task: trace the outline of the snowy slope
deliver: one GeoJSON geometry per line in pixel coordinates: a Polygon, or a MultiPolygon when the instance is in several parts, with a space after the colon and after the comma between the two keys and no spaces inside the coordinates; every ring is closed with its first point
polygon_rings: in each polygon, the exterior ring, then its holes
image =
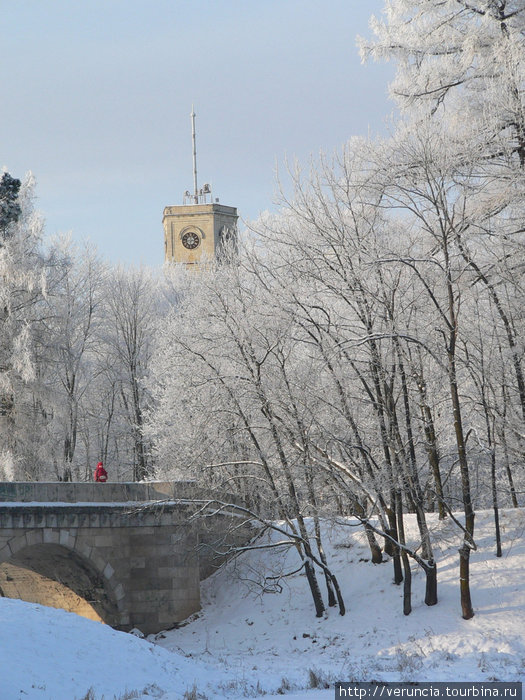
{"type": "MultiPolygon", "coordinates": [[[[476,614],[469,622],[460,617],[458,573],[458,530],[453,524],[434,521],[434,527],[447,542],[447,547],[437,551],[439,604],[431,609],[424,605],[424,575],[413,568],[413,612],[407,618],[402,613],[402,587],[392,586],[392,564],[373,565],[365,560],[369,555],[361,528],[337,528],[332,532],[329,558],[337,572],[348,610],[344,618],[332,609],[324,620],[315,619],[303,576],[295,576],[288,580],[282,593],[255,596],[241,580],[232,583],[230,571],[224,569],[204,585],[205,603],[199,617],[189,626],[170,632],[160,642],[164,647],[209,660],[269,692],[276,692],[284,678],[292,688],[308,686],[310,669],[328,680],[521,680],[525,675],[525,513],[521,510],[502,514],[505,544],[502,559],[496,559],[491,513],[478,514],[476,523],[478,551],[473,553],[471,568],[473,598],[476,614]]],[[[238,568],[238,579],[255,577],[245,564],[238,568]]],[[[251,567],[257,570],[251,555],[251,567]]]]}
{"type": "Polygon", "coordinates": [[[79,617],[75,614],[20,601],[1,598],[0,604],[0,700],[24,699],[71,700],[83,698],[91,687],[97,700],[103,695],[107,700],[128,690],[145,691],[147,697],[167,697],[159,690],[170,688],[176,693],[170,697],[179,699],[196,678],[205,679],[210,675],[202,665],[177,656],[130,634],[118,632],[105,625],[79,617]]]}
{"type": "Polygon", "coordinates": [[[329,560],[338,575],[348,611],[343,618],[333,609],[323,619],[316,619],[304,577],[298,574],[280,581],[281,592],[262,592],[260,572],[263,563],[265,572],[298,567],[292,551],[285,562],[275,551],[253,552],[232,563],[203,583],[203,609],[186,626],[151,637],[149,642],[64,612],[0,598],[0,700],[81,700],[92,687],[95,700],[111,700],[135,689],[137,698],[181,699],[194,687],[209,700],[228,697],[254,697],[261,693],[313,700],[333,697],[333,690],[306,690],[311,686],[342,680],[523,680],[525,675],[525,511],[503,511],[504,557],[496,559],[491,513],[478,514],[476,525],[478,551],[473,553],[471,571],[475,618],[466,622],[460,617],[458,581],[458,530],[450,523],[432,523],[443,544],[437,552],[439,571],[439,605],[428,609],[424,604],[424,576],[413,568],[413,613],[406,618],[402,612],[402,589],[392,585],[392,564],[371,565],[361,527],[327,527],[329,560]]]}

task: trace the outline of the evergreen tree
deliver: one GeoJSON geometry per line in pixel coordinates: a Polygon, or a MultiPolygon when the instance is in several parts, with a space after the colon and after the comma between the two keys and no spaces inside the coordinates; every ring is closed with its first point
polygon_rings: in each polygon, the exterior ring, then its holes
{"type": "Polygon", "coordinates": [[[3,239],[7,238],[10,234],[9,229],[10,224],[18,221],[21,213],[21,207],[18,200],[19,191],[21,186],[21,181],[11,176],[8,172],[4,172],[0,184],[0,233],[3,239]]]}

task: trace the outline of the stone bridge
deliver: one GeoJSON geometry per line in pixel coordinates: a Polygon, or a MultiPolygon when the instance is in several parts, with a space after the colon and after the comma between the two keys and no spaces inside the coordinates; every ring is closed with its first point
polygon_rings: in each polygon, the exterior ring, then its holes
{"type": "MultiPolygon", "coordinates": [[[[188,524],[188,519],[196,509],[194,499],[204,499],[204,492],[189,482],[111,483],[20,483],[0,482],[0,595],[65,609],[128,631],[136,627],[148,635],[173,626],[200,609],[199,582],[222,562],[216,551],[224,546],[224,534],[230,531],[228,524],[229,516],[218,515],[188,524]]],[[[246,530],[236,538],[247,538],[250,533],[246,530]]]]}

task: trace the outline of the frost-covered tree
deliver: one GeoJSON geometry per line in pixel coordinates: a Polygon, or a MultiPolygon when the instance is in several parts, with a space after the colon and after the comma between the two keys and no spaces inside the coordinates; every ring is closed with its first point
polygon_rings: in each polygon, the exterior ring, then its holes
{"type": "Polygon", "coordinates": [[[22,185],[4,172],[0,193],[2,224],[0,230],[0,465],[4,478],[34,478],[36,466],[33,457],[38,450],[39,440],[38,432],[42,422],[43,407],[38,392],[34,392],[38,379],[35,352],[37,334],[42,331],[43,310],[41,303],[46,291],[48,266],[42,248],[43,222],[33,209],[34,179],[28,174],[22,185]]]}
{"type": "Polygon", "coordinates": [[[385,174],[389,181],[385,189],[385,198],[392,207],[400,208],[408,214],[407,223],[418,236],[417,242],[394,260],[396,264],[406,265],[414,275],[416,283],[433,306],[436,332],[433,344],[442,360],[447,372],[452,422],[454,430],[461,486],[461,495],[465,516],[464,538],[460,553],[460,579],[462,612],[465,620],[473,616],[469,582],[469,554],[474,547],[474,506],[472,498],[471,481],[460,387],[461,378],[458,360],[458,344],[465,323],[462,307],[462,292],[467,292],[469,266],[465,263],[456,243],[455,231],[468,225],[470,213],[466,196],[468,186],[464,188],[463,158],[455,149],[449,149],[434,125],[423,125],[414,135],[403,131],[393,143],[390,158],[380,155],[381,162],[386,162],[385,174]]]}
{"type": "MultiPolygon", "coordinates": [[[[204,485],[238,492],[258,512],[284,520],[291,537],[280,546],[295,546],[310,587],[317,615],[323,615],[324,604],[312,561],[317,558],[326,578],[330,605],[336,604],[338,586],[325,561],[319,531],[311,532],[304,518],[313,506],[310,488],[311,462],[298,444],[302,440],[304,405],[310,399],[306,387],[313,368],[304,346],[295,342],[292,317],[283,311],[278,291],[258,267],[256,275],[251,262],[247,257],[242,264],[222,265],[219,269],[192,276],[183,274],[178,303],[159,330],[159,340],[153,364],[156,410],[150,415],[149,430],[155,439],[157,460],[164,473],[198,479],[204,485]]],[[[340,613],[345,611],[339,595],[340,613]]]]}
{"type": "MultiPolygon", "coordinates": [[[[379,187],[380,174],[374,160],[373,145],[353,139],[338,158],[325,160],[304,178],[298,171],[293,173],[293,198],[289,198],[281,215],[257,224],[273,255],[264,263],[281,276],[281,298],[290,298],[289,304],[305,333],[304,342],[319,355],[318,371],[326,382],[316,396],[314,419],[319,431],[309,431],[310,450],[316,457],[316,468],[330,474],[349,511],[370,527],[367,517],[373,509],[378,510],[389,553],[394,554],[395,580],[400,583],[402,575],[396,547],[389,546],[401,536],[399,490],[411,510],[417,512],[422,541],[422,565],[428,576],[427,603],[435,602],[435,570],[425,512],[428,498],[425,485],[431,477],[439,478],[439,457],[431,473],[421,468],[426,461],[419,434],[422,430],[419,407],[412,397],[417,394],[412,370],[416,365],[421,373],[422,362],[414,351],[413,310],[421,303],[408,274],[401,266],[385,264],[397,254],[402,225],[386,218],[381,202],[385,195],[379,187]]],[[[432,419],[428,400],[424,411],[427,427],[432,419]]],[[[428,451],[437,454],[435,433],[428,451]]]]}
{"type": "MultiPolygon", "coordinates": [[[[393,177],[397,205],[409,209],[424,231],[434,235],[441,229],[439,248],[444,259],[433,255],[426,259],[449,269],[449,313],[454,307],[447,346],[452,395],[460,385],[466,426],[463,437],[455,415],[456,434],[465,445],[458,453],[467,455],[466,435],[476,435],[477,447],[471,446],[472,461],[485,467],[490,460],[490,480],[499,548],[496,454],[498,448],[504,456],[513,504],[518,503],[508,456],[513,453],[522,460],[525,419],[525,384],[523,362],[524,327],[522,321],[523,290],[520,279],[524,260],[525,72],[525,3],[521,0],[386,0],[382,19],[372,18],[373,41],[360,40],[362,56],[396,61],[396,76],[390,89],[403,117],[396,125],[397,138],[405,144],[398,156],[399,173],[393,177]],[[456,355],[456,381],[450,374],[452,349],[456,355]]],[[[428,284],[428,271],[422,273],[422,255],[411,261],[415,273],[426,278],[428,296],[436,293],[433,285],[428,284]]],[[[474,514],[470,507],[466,509],[466,530],[473,535],[474,514]]],[[[463,559],[472,543],[465,540],[462,550],[462,566],[468,564],[463,559]]],[[[434,305],[444,311],[443,303],[436,294],[434,305]]],[[[469,605],[463,600],[464,616],[469,617],[469,605]]],[[[461,477],[464,503],[466,479],[461,477]]],[[[462,573],[462,581],[468,580],[468,570],[462,573]]]]}
{"type": "Polygon", "coordinates": [[[105,321],[99,337],[100,343],[98,350],[99,364],[114,396],[105,399],[111,407],[116,399],[121,410],[122,429],[127,437],[128,451],[127,463],[131,466],[131,477],[135,480],[142,480],[153,473],[149,446],[144,436],[143,427],[145,414],[150,407],[150,398],[146,385],[156,328],[160,321],[161,311],[159,282],[151,272],[143,268],[119,268],[110,271],[105,284],[105,321]]]}
{"type": "Polygon", "coordinates": [[[376,38],[371,41],[360,39],[362,56],[396,61],[396,76],[390,87],[391,94],[405,115],[414,122],[426,114],[457,129],[462,127],[470,131],[482,146],[482,155],[496,155],[501,144],[498,137],[502,133],[523,166],[525,162],[525,113],[524,92],[525,70],[524,50],[525,44],[525,3],[521,0],[386,0],[383,18],[372,18],[371,26],[376,38]]]}
{"type": "MultiPolygon", "coordinates": [[[[525,150],[525,3],[521,0],[387,0],[382,20],[373,18],[371,24],[376,38],[372,41],[360,40],[362,56],[396,61],[396,76],[391,86],[391,93],[401,110],[404,120],[412,130],[429,118],[448,142],[447,148],[463,158],[466,170],[470,169],[469,184],[470,192],[468,216],[454,234],[460,253],[475,274],[476,284],[484,288],[497,312],[512,359],[516,395],[519,402],[522,422],[525,422],[525,381],[521,349],[523,338],[518,320],[523,299],[521,286],[516,284],[523,260],[523,213],[525,150]]],[[[462,177],[459,166],[455,174],[462,177]]]]}
{"type": "Polygon", "coordinates": [[[58,280],[51,294],[47,295],[46,348],[43,359],[47,386],[47,398],[53,409],[50,413],[47,428],[49,436],[49,447],[57,478],[64,481],[81,480],[85,474],[84,460],[76,454],[79,430],[85,416],[85,398],[96,369],[93,358],[98,329],[101,323],[101,303],[105,269],[95,253],[88,248],[76,249],[67,238],[56,243],[54,250],[59,265],[58,280]]]}

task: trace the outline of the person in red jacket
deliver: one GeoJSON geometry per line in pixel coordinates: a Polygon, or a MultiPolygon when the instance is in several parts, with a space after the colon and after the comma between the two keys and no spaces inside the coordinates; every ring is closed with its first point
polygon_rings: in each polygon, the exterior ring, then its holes
{"type": "Polygon", "coordinates": [[[94,473],[94,478],[95,482],[106,482],[107,480],[107,473],[103,466],[103,462],[99,462],[94,473]]]}

